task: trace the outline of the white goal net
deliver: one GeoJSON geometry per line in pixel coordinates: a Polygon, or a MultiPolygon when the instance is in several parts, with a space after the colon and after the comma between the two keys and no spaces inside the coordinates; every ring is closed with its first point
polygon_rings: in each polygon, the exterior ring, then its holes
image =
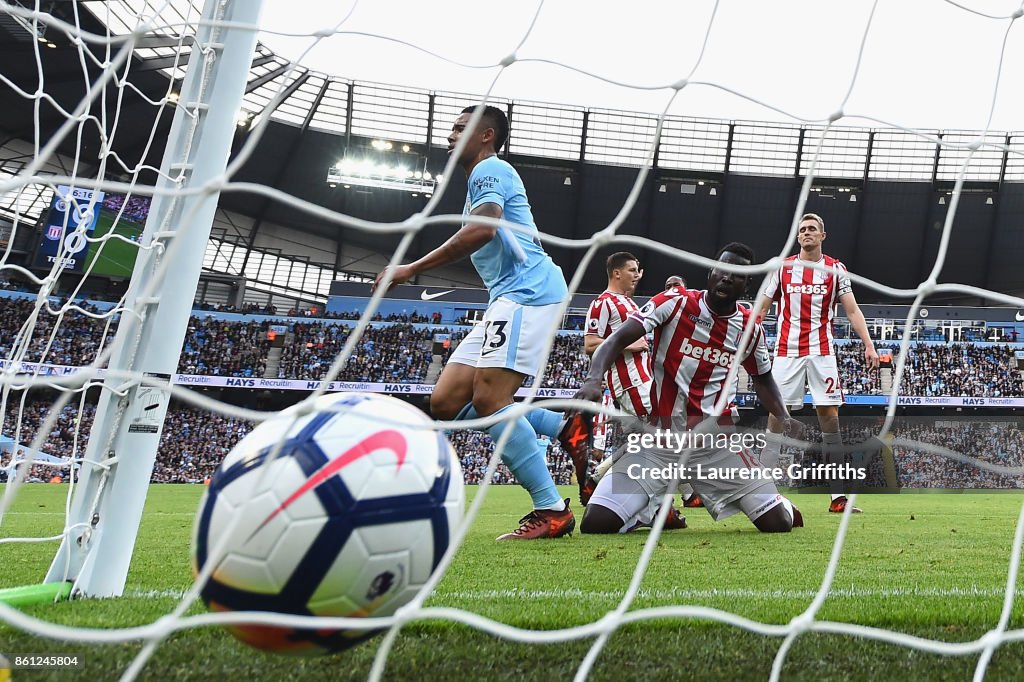
{"type": "MultiPolygon", "coordinates": [[[[0,2],[0,18],[6,39],[31,42],[32,64],[0,64],[0,89],[32,114],[6,133],[0,151],[0,208],[5,219],[0,282],[30,283],[30,289],[0,300],[4,323],[0,378],[0,468],[6,479],[0,504],[0,550],[18,543],[52,543],[56,557],[49,569],[48,582],[72,581],[83,595],[122,595],[161,428],[172,400],[196,420],[213,411],[236,423],[259,422],[277,413],[222,403],[171,379],[181,371],[178,362],[202,268],[213,263],[208,245],[224,235],[210,225],[232,221],[216,203],[227,193],[243,191],[340,230],[402,237],[389,262],[401,264],[421,233],[439,224],[450,230],[462,223],[460,215],[438,213],[446,183],[459,173],[451,160],[430,200],[392,222],[376,223],[237,177],[273,119],[310,122],[302,103],[314,108],[341,87],[257,46],[257,3],[138,0],[75,3],[59,12],[44,2],[0,2]],[[9,514],[28,480],[55,477],[68,484],[63,532],[51,537],[8,536],[9,514]],[[89,288],[94,272],[114,276],[132,273],[131,284],[110,304],[85,303],[111,298],[89,288]]],[[[702,80],[710,39],[720,31],[717,2],[704,9],[700,41],[664,82],[652,83],[642,73],[626,84],[566,63],[574,78],[660,95],[661,109],[642,130],[629,129],[629,118],[594,116],[592,134],[614,140],[601,162],[628,167],[635,174],[618,216],[574,239],[542,233],[546,244],[574,251],[573,262],[561,264],[573,294],[608,246],[643,249],[676,263],[711,267],[712,256],[620,231],[654,180],[657,165],[713,173],[730,161],[710,159],[688,148],[704,138],[737,134],[737,149],[749,157],[748,173],[773,175],[781,168],[800,178],[800,194],[776,253],[758,255],[758,281],[795,250],[798,221],[816,191],[852,192],[839,180],[854,148],[863,169],[872,150],[881,156],[880,178],[926,166],[926,176],[941,177],[944,212],[935,235],[935,259],[927,276],[908,289],[850,273],[857,290],[911,302],[897,345],[886,419],[874,435],[890,437],[916,322],[928,296],[966,294],[993,304],[1024,308],[1024,300],[1002,292],[944,280],[958,207],[972,181],[987,182],[994,163],[999,181],[1023,170],[1024,139],[990,127],[990,117],[1006,88],[1004,57],[1013,51],[1021,8],[987,14],[952,1],[943,8],[998,29],[1002,42],[994,48],[985,113],[969,133],[946,134],[848,109],[885,6],[870,6],[844,69],[833,75],[845,85],[836,100],[819,104],[831,114],[809,119],[763,93],[734,92],[730,84],[702,80]],[[687,94],[705,88],[793,121],[759,131],[678,116],[687,94]]],[[[984,637],[956,644],[819,617],[843,556],[852,515],[842,516],[820,585],[806,610],[787,624],[759,622],[728,611],[683,603],[635,608],[670,505],[664,504],[616,607],[595,622],[551,632],[517,628],[460,608],[424,605],[454,559],[486,500],[504,443],[498,442],[465,519],[425,591],[394,616],[380,619],[316,619],[268,614],[190,614],[206,575],[184,592],[173,612],[148,624],[105,629],[67,626],[32,617],[0,601],[0,622],[43,637],[78,642],[145,642],[123,679],[138,677],[159,646],[174,634],[203,626],[244,622],[323,628],[384,627],[388,632],[364,646],[376,647],[371,679],[382,679],[402,627],[423,620],[451,620],[507,640],[528,643],[593,640],[575,675],[580,680],[591,675],[609,638],[626,625],[657,619],[705,619],[780,640],[769,678],[778,680],[793,642],[805,632],[843,634],[945,655],[980,655],[976,676],[981,678],[998,647],[1024,638],[1022,631],[1010,629],[1024,529],[1024,506],[1014,533],[1002,614],[984,637]]],[[[517,56],[535,32],[550,31],[547,4],[539,3],[499,63],[472,65],[493,69],[492,87],[508,74],[549,60],[517,56]]],[[[355,356],[383,297],[380,291],[370,301],[323,376],[332,382],[355,356]]],[[[333,41],[368,40],[418,47],[386,33],[347,32],[347,13],[304,39],[308,50],[333,41]]],[[[906,444],[1001,475],[1021,476],[1024,469],[908,440],[906,444]]],[[[586,151],[567,145],[553,121],[547,142],[555,158],[582,159],[586,151]]],[[[472,97],[430,99],[447,113],[492,98],[489,90],[472,97]]],[[[574,401],[546,401],[554,409],[582,407],[574,401]]],[[[437,429],[466,430],[467,423],[437,423],[437,429]]],[[[523,117],[524,125],[544,126],[546,119],[523,117]]],[[[562,319],[551,322],[550,337],[555,340],[562,319]]],[[[427,140],[438,144],[438,131],[427,130],[427,140]]],[[[453,63],[444,55],[421,55],[453,63]]]]}

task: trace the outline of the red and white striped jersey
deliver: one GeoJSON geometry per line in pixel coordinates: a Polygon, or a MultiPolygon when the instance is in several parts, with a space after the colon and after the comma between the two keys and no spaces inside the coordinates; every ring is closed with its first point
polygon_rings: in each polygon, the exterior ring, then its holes
{"type": "Polygon", "coordinates": [[[851,283],[846,274],[846,267],[837,259],[824,255],[818,264],[836,268],[841,274],[812,269],[796,256],[787,257],[780,269],[771,273],[765,294],[778,302],[778,340],[776,346],[776,355],[782,357],[825,356],[833,354],[834,341],[833,322],[839,297],[852,291],[851,283]]]}
{"type": "MultiPolygon", "coordinates": [[[[593,415],[592,428],[592,433],[595,440],[599,438],[605,438],[607,431],[607,425],[608,417],[602,413],[598,413],[593,415]]],[[[610,408],[614,408],[614,402],[610,389],[605,389],[602,396],[601,407],[610,408]]]]}
{"type": "MultiPolygon", "coordinates": [[[[642,392],[651,379],[651,362],[649,353],[645,351],[637,353],[627,351],[615,361],[605,377],[606,384],[611,390],[612,394],[621,405],[629,401],[635,415],[644,416],[647,410],[643,403],[642,392]]],[[[585,334],[597,336],[602,339],[606,339],[619,328],[632,312],[639,310],[636,304],[630,297],[606,290],[593,301],[588,311],[585,334]]]]}
{"type": "MultiPolygon", "coordinates": [[[[631,317],[642,323],[647,331],[654,333],[653,360],[654,387],[652,391],[653,414],[664,422],[671,416],[703,417],[712,415],[714,406],[723,390],[726,394],[724,403],[728,407],[735,399],[736,383],[724,384],[730,365],[737,356],[748,373],[753,376],[765,374],[771,370],[771,361],[762,326],[757,324],[746,349],[741,352],[738,346],[746,323],[753,312],[741,306],[730,316],[717,316],[707,306],[704,292],[677,287],[656,295],[631,317]]],[[[729,424],[731,413],[727,407],[724,411],[729,424]]]]}

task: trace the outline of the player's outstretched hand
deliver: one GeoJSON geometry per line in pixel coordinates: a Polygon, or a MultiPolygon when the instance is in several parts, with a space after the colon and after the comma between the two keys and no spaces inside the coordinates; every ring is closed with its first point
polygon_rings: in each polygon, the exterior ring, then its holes
{"type": "Polygon", "coordinates": [[[371,295],[380,286],[389,270],[392,271],[392,278],[387,290],[388,291],[397,284],[406,283],[413,275],[411,269],[406,265],[401,265],[397,266],[389,266],[379,273],[371,287],[371,295]]]}
{"type": "Polygon", "coordinates": [[[799,421],[790,417],[783,421],[783,430],[782,435],[793,440],[802,440],[804,432],[804,425],[799,421]]]}
{"type": "Polygon", "coordinates": [[[574,399],[583,400],[597,403],[601,402],[603,391],[600,381],[586,380],[574,396],[574,399]]]}
{"type": "Polygon", "coordinates": [[[867,366],[870,370],[877,370],[879,367],[879,355],[877,351],[874,347],[865,347],[865,359],[867,366]]]}

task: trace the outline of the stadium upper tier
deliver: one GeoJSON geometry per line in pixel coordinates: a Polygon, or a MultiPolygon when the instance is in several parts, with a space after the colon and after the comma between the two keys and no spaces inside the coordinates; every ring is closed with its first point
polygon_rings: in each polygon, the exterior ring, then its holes
{"type": "MultiPolygon", "coordinates": [[[[294,64],[260,43],[253,60],[241,116],[251,123],[265,118],[298,127],[402,143],[446,146],[451,123],[468,101],[475,101],[480,95],[444,93],[408,87],[357,82],[294,64]]],[[[822,134],[823,126],[707,119],[668,115],[664,124],[655,164],[663,169],[787,176],[807,173],[822,134]]],[[[495,98],[491,102],[508,109],[512,132],[507,151],[517,155],[621,165],[643,165],[656,133],[657,116],[649,114],[495,98]]],[[[815,175],[828,178],[898,180],[954,180],[978,132],[960,131],[872,129],[837,126],[823,143],[815,175]],[[947,145],[935,152],[939,138],[947,145]]],[[[187,36],[183,42],[178,34],[189,18],[199,17],[202,2],[175,0],[153,10],[156,33],[134,52],[141,65],[176,79],[182,78],[193,43],[187,36]]],[[[975,153],[966,179],[986,182],[1024,181],[1024,156],[1012,153],[1003,169],[1004,151],[984,145],[975,153]]],[[[116,35],[126,35],[135,27],[138,3],[131,0],[93,1],[82,3],[116,35]]],[[[1024,133],[990,130],[984,142],[1024,152],[1024,133]]]]}
{"type": "MultiPolygon", "coordinates": [[[[896,289],[913,290],[927,279],[935,263],[950,206],[957,209],[939,283],[971,285],[1005,293],[1024,293],[1019,266],[1024,250],[1017,234],[1024,200],[1024,132],[988,131],[982,141],[974,131],[871,128],[816,125],[707,119],[669,114],[656,139],[657,117],[653,114],[560,104],[495,99],[510,114],[511,134],[503,153],[518,169],[528,189],[537,224],[543,234],[582,241],[607,226],[619,215],[649,154],[652,166],[617,232],[706,257],[731,239],[751,244],[761,261],[782,252],[804,180],[813,165],[815,178],[804,207],[826,217],[830,252],[856,274],[896,289]],[[963,192],[955,203],[949,195],[966,159],[963,192]]],[[[249,69],[235,147],[255,143],[231,181],[270,188],[326,210],[309,213],[285,202],[239,188],[222,194],[218,208],[232,217],[216,224],[205,268],[218,274],[246,278],[269,295],[290,295],[296,300],[323,296],[324,283],[341,278],[374,277],[401,237],[351,227],[344,218],[397,224],[422,211],[429,191],[442,194],[432,213],[452,217],[453,223],[427,227],[412,243],[406,257],[416,259],[443,241],[460,215],[465,198],[463,173],[454,172],[433,188],[448,159],[445,139],[457,112],[480,96],[354,81],[294,64],[259,44],[249,69]]],[[[150,31],[136,39],[126,78],[143,97],[127,97],[116,133],[85,128],[79,136],[66,136],[58,151],[67,160],[103,143],[128,166],[159,166],[185,66],[195,42],[187,27],[202,3],[179,0],[154,5],[136,0],[50,4],[52,15],[95,35],[127,36],[136,26],[136,12],[145,12],[150,31]]],[[[34,98],[11,96],[0,111],[0,127],[15,132],[8,158],[22,159],[34,139],[50,139],[83,97],[89,81],[76,43],[56,29],[46,32],[53,47],[37,58],[35,37],[21,25],[0,26],[0,36],[10,48],[4,75],[25,92],[36,92],[41,79],[57,107],[36,107],[34,98]]],[[[704,275],[704,267],[631,243],[652,280],[679,273],[692,280],[704,275]]],[[[51,197],[44,183],[0,196],[0,214],[35,219],[51,197]]],[[[580,246],[545,245],[567,274],[580,259],[580,246]]],[[[468,265],[453,267],[430,285],[474,281],[468,265]]],[[[582,288],[598,288],[604,273],[597,267],[584,273],[582,288]]],[[[23,160],[0,166],[0,178],[17,175],[23,160]]],[[[889,293],[867,295],[858,282],[860,300],[895,300],[889,293]]],[[[46,173],[65,173],[56,157],[46,173]]],[[[945,291],[948,300],[966,300],[968,295],[945,291]]],[[[99,61],[104,47],[87,45],[99,61]]]]}

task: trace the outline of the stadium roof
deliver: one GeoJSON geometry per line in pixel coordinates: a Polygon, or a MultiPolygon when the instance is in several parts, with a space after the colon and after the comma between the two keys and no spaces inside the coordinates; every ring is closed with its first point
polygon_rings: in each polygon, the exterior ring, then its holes
{"type": "MultiPolygon", "coordinates": [[[[916,131],[837,127],[822,141],[822,126],[667,117],[655,153],[655,167],[621,232],[646,237],[709,256],[722,240],[741,239],[758,247],[762,255],[778,249],[791,221],[801,183],[817,156],[815,188],[807,204],[845,234],[830,233],[830,246],[855,271],[900,287],[913,287],[925,277],[933,261],[948,194],[978,133],[969,131],[916,131]],[[875,216],[885,210],[896,217],[899,227],[879,224],[875,216]],[[877,253],[882,244],[889,244],[889,256],[877,253]]],[[[253,57],[240,122],[267,124],[259,149],[236,179],[257,182],[345,213],[380,221],[399,221],[422,208],[423,200],[395,192],[349,192],[326,185],[327,168],[377,138],[407,144],[424,169],[436,172],[444,166],[447,132],[456,113],[478,97],[353,81],[292,64],[261,44],[253,57]]],[[[505,152],[523,173],[542,231],[564,237],[585,238],[609,223],[621,206],[655,137],[657,118],[650,114],[542,103],[497,100],[510,111],[513,132],[505,152]]],[[[959,281],[1014,293],[1024,289],[1014,264],[1024,255],[1009,229],[1020,216],[1024,183],[1024,132],[990,132],[965,173],[968,191],[961,199],[953,247],[942,281],[959,281]]],[[[165,115],[156,125],[155,144],[142,156],[153,132],[153,101],[175,91],[193,43],[182,27],[199,16],[201,3],[169,0],[151,32],[139,41],[127,74],[134,89],[122,101],[120,131],[112,147],[119,157],[158,167],[170,119],[165,115]]],[[[34,38],[26,25],[6,15],[0,25],[6,76],[30,93],[38,86],[34,42],[54,45],[43,51],[44,89],[56,104],[70,110],[82,97],[84,77],[79,51],[54,29],[34,38]]],[[[265,200],[228,193],[221,204],[255,217],[254,231],[265,221],[287,224],[387,253],[397,242],[303,217],[265,200]]],[[[79,19],[84,30],[121,36],[130,32],[140,11],[154,11],[145,0],[88,1],[79,19]]],[[[13,138],[31,140],[36,132],[32,99],[12,96],[0,111],[0,125],[13,138]]],[[[438,210],[461,214],[464,182],[453,177],[438,210]]],[[[66,118],[45,100],[40,108],[38,132],[42,140],[66,118]]],[[[677,269],[645,248],[637,250],[655,278],[677,269]]],[[[411,257],[428,251],[451,231],[429,231],[414,241],[411,257]]],[[[49,11],[71,24],[76,21],[69,3],[54,3],[49,11]]],[[[578,259],[579,251],[549,249],[564,264],[578,259]]],[[[583,285],[600,289],[604,278],[596,267],[583,285]]],[[[87,63],[86,69],[93,79],[99,67],[87,63]]],[[[681,267],[684,274],[699,275],[699,269],[681,267]]]]}

